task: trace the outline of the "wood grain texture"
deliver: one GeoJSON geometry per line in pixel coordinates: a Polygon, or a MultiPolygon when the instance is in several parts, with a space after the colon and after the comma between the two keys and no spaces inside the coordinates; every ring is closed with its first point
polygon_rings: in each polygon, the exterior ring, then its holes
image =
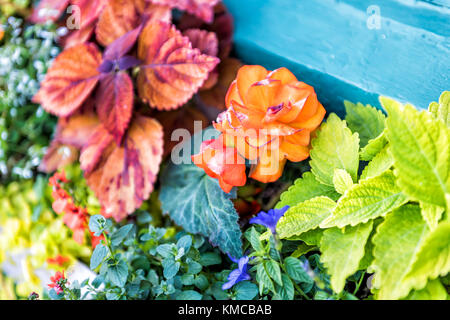
{"type": "Polygon", "coordinates": [[[431,1],[393,0],[380,0],[375,2],[371,0],[311,0],[307,1],[289,0],[236,0],[223,0],[234,17],[235,31],[234,40],[237,56],[248,64],[260,64],[269,69],[287,67],[301,80],[314,86],[320,100],[328,110],[344,114],[343,99],[358,102],[369,103],[379,108],[378,95],[390,96],[402,102],[409,102],[420,108],[426,108],[431,101],[435,101],[441,92],[450,88],[450,7],[447,0],[431,1]],[[375,4],[380,8],[380,29],[369,29],[366,22],[369,17],[368,7],[375,4]]]}

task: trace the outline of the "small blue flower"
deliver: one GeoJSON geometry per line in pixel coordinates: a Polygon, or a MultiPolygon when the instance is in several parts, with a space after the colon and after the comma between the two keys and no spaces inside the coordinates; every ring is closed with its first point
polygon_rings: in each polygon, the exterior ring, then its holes
{"type": "Polygon", "coordinates": [[[265,226],[271,230],[274,235],[275,231],[276,225],[278,221],[285,213],[289,208],[289,206],[287,205],[280,209],[272,209],[267,212],[269,213],[267,213],[263,211],[259,212],[257,216],[254,217],[248,221],[252,224],[259,224],[265,226]]]}
{"type": "Polygon", "coordinates": [[[248,256],[244,256],[239,259],[236,259],[229,255],[228,255],[230,259],[234,262],[238,264],[238,268],[231,271],[227,278],[228,282],[224,283],[221,290],[225,290],[229,289],[239,282],[246,280],[251,280],[251,276],[247,273],[248,271],[248,266],[249,258],[248,256]]]}

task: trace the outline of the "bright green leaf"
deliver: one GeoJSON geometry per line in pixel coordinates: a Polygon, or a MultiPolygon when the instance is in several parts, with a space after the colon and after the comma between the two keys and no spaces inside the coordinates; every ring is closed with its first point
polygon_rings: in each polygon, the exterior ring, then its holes
{"type": "Polygon", "coordinates": [[[435,102],[432,102],[429,106],[428,110],[432,113],[434,117],[443,120],[445,124],[449,127],[450,127],[450,91],[444,91],[441,95],[439,99],[439,103],[435,102]]]}
{"type": "Polygon", "coordinates": [[[375,271],[373,282],[374,288],[379,289],[376,296],[380,299],[397,299],[405,297],[413,287],[413,282],[406,280],[405,277],[413,264],[419,248],[429,232],[428,226],[421,216],[419,206],[415,205],[404,205],[385,217],[385,221],[378,226],[377,231],[372,240],[374,247],[373,252],[374,260],[370,271],[375,271]]]}
{"type": "Polygon", "coordinates": [[[373,139],[369,140],[368,144],[360,150],[360,156],[361,160],[368,161],[372,160],[387,144],[388,142],[386,136],[386,130],[387,132],[386,128],[380,135],[373,139]]]}
{"type": "Polygon", "coordinates": [[[312,140],[311,160],[310,163],[312,172],[318,181],[326,185],[333,186],[333,181],[334,169],[345,169],[351,176],[353,181],[357,181],[357,176],[359,161],[359,138],[357,133],[353,134],[347,126],[345,121],[341,120],[335,113],[329,115],[326,123],[323,123],[317,133],[317,137],[312,140]]]}
{"type": "Polygon", "coordinates": [[[431,230],[433,230],[437,227],[438,223],[442,216],[445,210],[444,208],[432,204],[421,202],[420,204],[422,216],[423,218],[428,224],[431,230]]]}
{"type": "Polygon", "coordinates": [[[385,121],[386,117],[381,111],[369,105],[364,106],[363,104],[359,103],[355,104],[348,101],[344,101],[346,111],[346,115],[345,119],[347,123],[349,128],[354,132],[358,132],[359,134],[361,148],[362,147],[366,146],[369,140],[376,138],[383,130],[385,125],[385,121]]]}
{"type": "Polygon", "coordinates": [[[445,288],[442,284],[439,279],[435,279],[428,282],[425,288],[418,290],[413,290],[404,300],[447,300],[448,296],[445,288]]]}
{"type": "Polygon", "coordinates": [[[388,170],[392,167],[394,163],[394,159],[388,150],[388,146],[385,146],[368,164],[364,169],[361,175],[360,179],[365,179],[375,177],[380,175],[384,172],[388,170]]]}
{"type": "Polygon", "coordinates": [[[289,187],[289,189],[281,194],[280,200],[274,208],[281,208],[287,205],[291,207],[296,205],[302,202],[313,198],[319,196],[325,196],[330,198],[334,200],[338,199],[340,195],[336,192],[332,186],[325,185],[316,180],[315,176],[310,172],[305,172],[302,177],[295,180],[294,184],[289,187]]]}
{"type": "Polygon", "coordinates": [[[415,200],[431,203],[442,207],[446,206],[445,194],[450,192],[450,129],[441,121],[436,120],[429,112],[425,111],[420,112],[410,105],[403,106],[393,100],[386,98],[380,98],[382,105],[388,112],[389,116],[387,120],[388,136],[391,151],[395,161],[395,174],[398,178],[397,183],[403,192],[415,200]]]}
{"type": "Polygon", "coordinates": [[[306,201],[288,209],[288,210],[284,215],[277,223],[277,232],[280,238],[288,238],[295,235],[299,235],[307,231],[317,228],[323,220],[327,218],[335,207],[336,203],[328,197],[320,196],[306,201]]]}
{"type": "Polygon", "coordinates": [[[406,277],[407,280],[414,282],[414,289],[421,289],[426,285],[427,279],[434,279],[439,276],[445,276],[450,270],[450,222],[442,222],[433,231],[429,233],[417,254],[415,261],[406,277]]]}
{"type": "Polygon", "coordinates": [[[353,186],[353,181],[351,176],[343,169],[335,169],[334,172],[333,179],[333,183],[335,188],[338,193],[343,194],[349,189],[353,186]]]}
{"type": "Polygon", "coordinates": [[[395,177],[391,171],[387,171],[380,176],[365,180],[360,181],[360,183],[349,190],[346,193],[339,201],[332,215],[322,222],[320,228],[327,228],[336,226],[340,228],[349,225],[353,226],[381,216],[385,215],[396,208],[407,202],[407,197],[403,195],[395,183],[395,177]]]}
{"type": "Polygon", "coordinates": [[[355,273],[358,269],[360,262],[364,255],[364,251],[367,240],[372,230],[373,220],[353,227],[346,227],[344,231],[336,227],[325,230],[320,245],[320,249],[322,253],[321,260],[331,276],[331,286],[335,292],[340,293],[344,288],[347,277],[355,273]]]}

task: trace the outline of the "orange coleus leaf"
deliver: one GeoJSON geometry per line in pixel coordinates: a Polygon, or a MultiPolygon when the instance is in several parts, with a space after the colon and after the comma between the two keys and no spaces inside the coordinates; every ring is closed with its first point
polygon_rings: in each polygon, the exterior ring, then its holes
{"type": "Polygon", "coordinates": [[[155,19],[170,22],[171,18],[171,9],[167,6],[153,4],[145,0],[110,0],[101,14],[96,29],[96,37],[98,42],[104,46],[108,45],[121,36],[130,31],[138,27],[142,22],[143,18],[152,20],[155,19]],[[114,29],[110,27],[114,25],[114,29]]]}
{"type": "Polygon", "coordinates": [[[183,37],[179,31],[172,25],[161,21],[153,21],[145,26],[139,38],[138,45],[138,58],[144,61],[144,65],[142,66],[137,79],[139,96],[151,106],[161,110],[168,110],[176,108],[188,101],[192,96],[203,84],[209,74],[219,62],[218,58],[209,56],[201,53],[199,49],[193,48],[187,37],[183,37]]]}
{"type": "MultiPolygon", "coordinates": [[[[84,106],[77,112],[69,117],[59,117],[55,137],[55,139],[64,144],[70,145],[79,148],[83,147],[87,142],[90,136],[95,129],[99,125],[99,120],[93,109],[87,109],[92,107],[90,106],[84,106]]],[[[93,102],[89,99],[87,105],[93,102]]]]}
{"type": "Polygon", "coordinates": [[[147,199],[152,191],[163,153],[163,130],[160,124],[154,119],[137,115],[133,120],[124,137],[122,144],[118,146],[106,129],[100,127],[96,132],[82,151],[80,159],[81,166],[84,171],[87,182],[99,200],[106,213],[112,215],[118,222],[141,206],[142,202],[147,199]]]}
{"type": "MultiPolygon", "coordinates": [[[[78,159],[78,150],[85,145],[99,123],[98,118],[89,105],[81,108],[81,110],[69,117],[59,117],[55,137],[51,143],[44,156],[39,167],[39,170],[49,173],[63,167],[68,164],[72,163],[78,159]]],[[[90,105],[92,101],[88,100],[90,105]]]]}
{"type": "Polygon", "coordinates": [[[69,0],[41,0],[38,5],[38,6],[33,8],[33,12],[29,19],[33,23],[44,23],[49,20],[52,21],[56,21],[62,14],[69,3],[69,0]]]}
{"type": "Polygon", "coordinates": [[[126,72],[122,71],[117,73],[110,73],[101,78],[99,89],[96,97],[97,101],[96,103],[97,111],[100,120],[108,131],[112,134],[117,144],[119,144],[131,118],[133,109],[133,84],[129,75],[126,72]]]}
{"type": "Polygon", "coordinates": [[[170,6],[170,7],[179,9],[190,13],[198,17],[208,23],[210,23],[213,21],[214,13],[214,6],[221,0],[152,0],[152,2],[157,4],[170,6]]]}
{"type": "Polygon", "coordinates": [[[49,69],[41,85],[40,89],[33,98],[33,102],[41,104],[45,110],[58,116],[68,116],[78,109],[94,89],[98,81],[99,72],[98,68],[101,62],[101,54],[94,44],[86,43],[88,44],[81,44],[63,51],[55,60],[49,69]]]}

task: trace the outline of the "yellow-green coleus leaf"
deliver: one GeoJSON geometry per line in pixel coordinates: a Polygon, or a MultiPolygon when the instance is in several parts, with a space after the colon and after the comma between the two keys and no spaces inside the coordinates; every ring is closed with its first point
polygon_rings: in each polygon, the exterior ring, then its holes
{"type": "Polygon", "coordinates": [[[368,144],[360,150],[360,156],[361,160],[368,161],[372,160],[387,144],[388,142],[386,136],[386,130],[387,132],[386,128],[380,135],[373,139],[369,140],[368,144]]]}
{"type": "Polygon", "coordinates": [[[431,230],[433,230],[437,227],[438,223],[442,216],[445,210],[443,207],[438,206],[424,202],[421,202],[420,204],[422,216],[423,218],[428,224],[431,230]]]}
{"type": "Polygon", "coordinates": [[[276,230],[280,238],[287,238],[304,233],[305,232],[317,228],[324,219],[330,215],[336,204],[332,199],[324,196],[319,196],[296,205],[296,206],[289,208],[282,218],[277,222],[276,230]]]}
{"type": "Polygon", "coordinates": [[[347,227],[343,230],[335,227],[324,231],[320,245],[320,249],[322,254],[320,259],[327,269],[331,277],[331,285],[334,291],[338,293],[344,289],[346,278],[357,271],[365,252],[365,246],[372,229],[373,221],[372,221],[352,227],[347,227]]]}
{"type": "Polygon", "coordinates": [[[360,179],[365,179],[375,177],[380,175],[384,172],[390,169],[394,165],[394,160],[392,156],[388,150],[388,145],[386,145],[367,165],[364,169],[361,175],[360,179]]]}
{"type": "Polygon", "coordinates": [[[320,224],[320,228],[328,228],[336,226],[340,228],[349,225],[353,226],[384,215],[407,202],[407,198],[395,184],[395,178],[392,171],[385,171],[382,175],[362,181],[359,184],[355,185],[340,198],[336,207],[332,214],[320,224]]]}
{"type": "Polygon", "coordinates": [[[443,122],[436,119],[427,111],[420,112],[410,105],[403,106],[396,101],[386,98],[379,98],[382,104],[389,114],[387,121],[387,135],[394,160],[395,175],[397,176],[397,183],[403,192],[414,200],[421,201],[444,207],[446,206],[446,194],[450,193],[450,130],[443,122]]]}
{"type": "Polygon", "coordinates": [[[362,147],[366,146],[369,140],[376,138],[383,130],[385,126],[385,121],[386,117],[381,111],[369,105],[364,106],[363,104],[359,103],[355,104],[348,101],[344,101],[346,111],[346,115],[345,119],[347,123],[349,128],[354,132],[358,132],[359,134],[361,148],[362,147]]]}
{"type": "Polygon", "coordinates": [[[336,114],[331,113],[328,118],[326,123],[323,123],[317,133],[317,137],[312,140],[311,160],[310,162],[311,170],[319,182],[329,186],[333,186],[334,169],[345,169],[351,176],[353,181],[357,181],[357,176],[359,161],[359,140],[358,133],[352,134],[345,121],[340,119],[336,114]]]}
{"type": "Polygon", "coordinates": [[[441,95],[439,99],[439,102],[434,102],[430,103],[429,108],[428,107],[429,112],[433,114],[433,116],[439,119],[443,120],[444,123],[449,127],[450,127],[450,91],[444,91],[441,95]]]}
{"type": "Polygon", "coordinates": [[[435,279],[428,282],[425,288],[418,290],[413,290],[404,300],[446,300],[448,296],[445,288],[439,279],[435,279]]]}
{"type": "Polygon", "coordinates": [[[405,279],[416,258],[417,253],[428,233],[429,229],[426,223],[422,218],[419,206],[410,204],[403,206],[386,216],[385,221],[378,226],[377,231],[372,240],[374,247],[373,252],[374,260],[369,270],[375,272],[373,280],[373,286],[377,291],[377,298],[384,300],[399,299],[407,296],[410,291],[413,287],[414,281],[405,279]]]}
{"type": "Polygon", "coordinates": [[[332,186],[325,185],[316,180],[315,176],[310,172],[305,172],[302,177],[295,180],[294,184],[289,187],[289,189],[281,194],[280,200],[274,208],[281,208],[287,205],[291,207],[306,200],[319,196],[326,196],[334,200],[338,200],[339,196],[332,186]]]}
{"type": "Polygon", "coordinates": [[[450,270],[450,222],[444,222],[440,223],[433,231],[429,233],[416,256],[414,263],[406,276],[406,280],[414,283],[414,289],[422,289],[426,284],[428,279],[433,279],[439,276],[445,276],[450,270]]]}
{"type": "Polygon", "coordinates": [[[353,182],[352,178],[348,172],[347,172],[343,169],[336,169],[334,170],[333,181],[334,187],[337,192],[341,194],[343,194],[349,189],[353,186],[353,182]]]}

